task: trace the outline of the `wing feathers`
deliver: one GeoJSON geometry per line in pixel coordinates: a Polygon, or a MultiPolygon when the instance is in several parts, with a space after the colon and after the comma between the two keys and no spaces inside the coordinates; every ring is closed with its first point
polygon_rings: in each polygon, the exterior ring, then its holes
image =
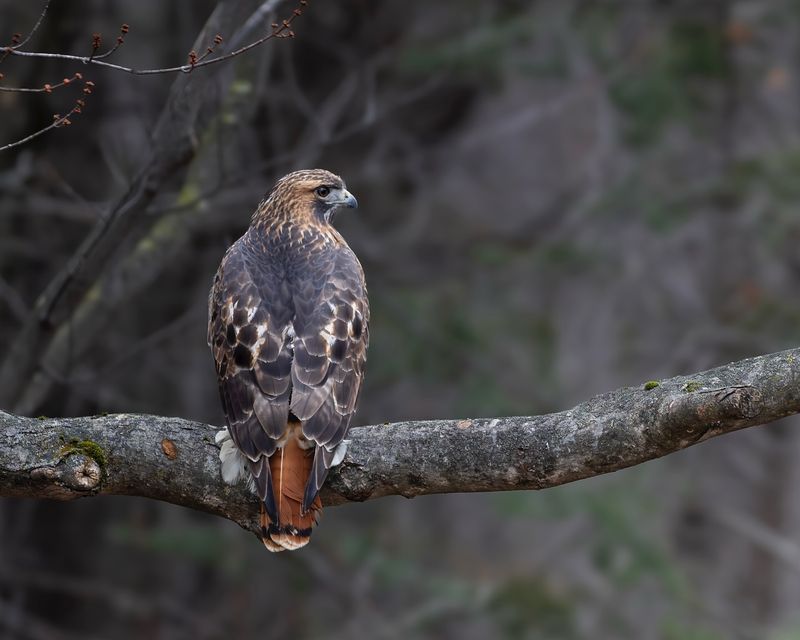
{"type": "MultiPolygon", "coordinates": [[[[287,391],[280,396],[269,397],[259,392],[254,392],[253,403],[253,410],[257,418],[260,425],[267,436],[272,439],[277,440],[284,434],[288,418],[289,404],[289,391],[287,387],[287,391]]],[[[276,444],[272,443],[273,452],[276,444]]]]}
{"type": "Polygon", "coordinates": [[[255,376],[259,387],[263,393],[269,396],[279,396],[288,391],[290,384],[291,356],[288,352],[284,352],[272,362],[267,362],[260,359],[257,361],[254,370],[255,376]]]}
{"type": "Polygon", "coordinates": [[[319,445],[328,445],[337,435],[345,420],[349,420],[349,416],[343,416],[335,411],[332,403],[327,402],[312,416],[304,423],[303,428],[304,435],[308,438],[315,441],[319,445]]]}
{"type": "Polygon", "coordinates": [[[293,385],[291,403],[291,411],[299,420],[304,421],[312,417],[329,398],[333,381],[330,377],[322,386],[316,386],[308,385],[301,381],[297,368],[293,368],[292,373],[292,383],[293,385]]]}
{"type": "Polygon", "coordinates": [[[340,380],[337,375],[337,382],[334,386],[334,395],[337,412],[343,415],[351,415],[354,411],[357,398],[361,382],[361,375],[345,375],[340,380]]]}

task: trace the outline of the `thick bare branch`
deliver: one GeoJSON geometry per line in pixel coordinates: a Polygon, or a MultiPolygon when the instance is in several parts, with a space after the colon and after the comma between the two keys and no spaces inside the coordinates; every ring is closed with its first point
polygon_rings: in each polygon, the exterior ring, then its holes
{"type": "MultiPolygon", "coordinates": [[[[414,496],[434,493],[542,489],[625,468],[671,453],[716,436],[800,412],[800,348],[740,361],[701,373],[625,388],[593,398],[569,410],[541,416],[411,422],[352,428],[347,456],[341,466],[334,470],[323,493],[324,504],[332,505],[390,495],[414,496]]],[[[244,487],[227,487],[219,477],[218,449],[213,438],[218,427],[176,418],[124,414],[64,419],[26,418],[0,412],[0,496],[66,499],[102,494],[135,495],[158,499],[220,515],[256,533],[257,501],[244,487]]]]}

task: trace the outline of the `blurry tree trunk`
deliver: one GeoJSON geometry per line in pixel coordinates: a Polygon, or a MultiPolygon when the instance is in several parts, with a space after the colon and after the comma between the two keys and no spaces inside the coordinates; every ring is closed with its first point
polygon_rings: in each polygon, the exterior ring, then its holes
{"type": "MultiPolygon", "coordinates": [[[[203,131],[222,105],[227,86],[233,76],[232,63],[224,63],[177,75],[152,136],[153,149],[129,186],[103,213],[65,267],[55,275],[38,299],[28,320],[12,342],[0,368],[0,405],[28,409],[19,400],[32,380],[44,388],[52,382],[49,375],[34,375],[42,364],[43,357],[54,340],[68,331],[82,302],[96,290],[97,283],[112,261],[123,258],[117,250],[122,243],[140,238],[157,222],[158,216],[143,215],[158,193],[185,171],[195,154],[203,131]]],[[[202,52],[218,33],[226,34],[226,45],[232,48],[242,44],[248,33],[262,27],[269,12],[278,4],[277,0],[221,0],[196,39],[193,49],[202,52]]]]}

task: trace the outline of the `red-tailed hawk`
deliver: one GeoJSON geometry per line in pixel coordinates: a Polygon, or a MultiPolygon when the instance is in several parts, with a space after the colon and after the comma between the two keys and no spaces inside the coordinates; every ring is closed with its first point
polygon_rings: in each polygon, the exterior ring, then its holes
{"type": "Polygon", "coordinates": [[[274,552],[306,545],[321,508],[318,493],[331,467],[340,463],[346,451],[346,436],[363,379],[368,341],[369,309],[363,271],[358,259],[331,223],[336,208],[358,206],[340,177],[319,169],[293,172],[280,179],[254,213],[249,229],[228,249],[216,274],[210,296],[208,339],[215,361],[221,397],[228,429],[220,433],[222,474],[227,483],[250,477],[252,487],[262,501],[262,535],[265,546],[274,552]]]}

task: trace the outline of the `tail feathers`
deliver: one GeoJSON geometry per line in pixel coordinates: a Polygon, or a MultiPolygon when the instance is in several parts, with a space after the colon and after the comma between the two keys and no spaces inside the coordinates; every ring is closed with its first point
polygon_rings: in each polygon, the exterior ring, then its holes
{"type": "Polygon", "coordinates": [[[333,453],[328,451],[323,447],[315,447],[313,460],[305,487],[302,504],[302,510],[307,511],[311,508],[315,500],[319,500],[318,493],[324,482],[327,476],[330,464],[333,458],[333,453]]]}
{"type": "Polygon", "coordinates": [[[350,440],[342,440],[335,448],[329,451],[323,446],[317,446],[314,453],[313,464],[305,488],[302,509],[306,511],[313,507],[314,501],[319,501],[318,494],[331,468],[340,464],[344,458],[350,440]]]}
{"type": "Polygon", "coordinates": [[[272,521],[278,521],[278,513],[275,501],[272,476],[270,467],[269,460],[266,456],[263,456],[254,462],[247,459],[247,463],[250,470],[254,486],[255,492],[261,500],[266,510],[267,514],[272,521]]]}
{"type": "Polygon", "coordinates": [[[274,552],[280,552],[286,550],[284,546],[275,542],[270,536],[274,533],[278,533],[278,528],[276,525],[272,524],[263,504],[262,502],[261,509],[261,517],[260,521],[262,532],[262,542],[269,551],[274,552]]]}
{"type": "Polygon", "coordinates": [[[306,480],[312,472],[313,458],[313,450],[301,449],[295,437],[289,437],[283,447],[277,450],[269,459],[268,467],[272,480],[276,512],[274,516],[267,511],[266,515],[268,522],[261,521],[264,531],[263,538],[265,546],[273,552],[286,549],[293,550],[305,546],[309,541],[313,526],[317,523],[322,506],[318,496],[311,501],[308,508],[303,508],[304,488],[306,480]]]}

